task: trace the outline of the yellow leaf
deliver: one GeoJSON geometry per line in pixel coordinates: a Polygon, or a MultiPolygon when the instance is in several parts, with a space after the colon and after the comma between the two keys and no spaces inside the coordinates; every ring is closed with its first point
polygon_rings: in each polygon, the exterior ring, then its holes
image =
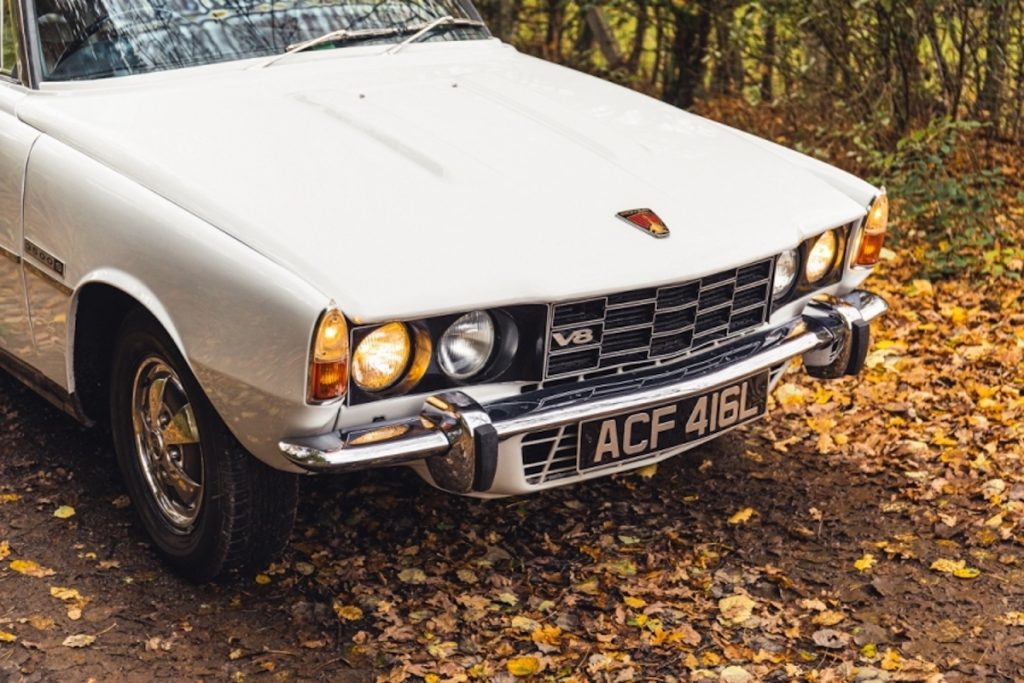
{"type": "Polygon", "coordinates": [[[635,609],[639,609],[646,606],[646,602],[642,599],[631,596],[626,596],[624,599],[624,603],[628,606],[635,609]]]}
{"type": "Polygon", "coordinates": [[[540,662],[536,657],[530,656],[512,658],[508,661],[507,666],[508,671],[513,675],[519,677],[524,677],[533,675],[540,671],[540,662]]]}
{"type": "Polygon", "coordinates": [[[931,564],[930,569],[938,572],[950,574],[958,578],[971,579],[978,577],[981,573],[979,569],[966,566],[965,560],[960,560],[938,559],[931,564]]]}
{"type": "Polygon", "coordinates": [[[262,573],[256,575],[254,580],[257,584],[262,585],[267,585],[271,583],[271,578],[267,575],[262,573]]]}
{"type": "Polygon", "coordinates": [[[649,479],[655,476],[658,467],[657,462],[643,467],[637,470],[637,473],[644,478],[649,479]]]}
{"type": "Polygon", "coordinates": [[[747,621],[752,617],[754,608],[757,604],[746,595],[738,594],[719,599],[718,605],[721,613],[718,618],[720,622],[726,625],[740,625],[747,621]]]}
{"type": "Polygon", "coordinates": [[[732,525],[738,525],[747,521],[748,521],[755,512],[754,508],[746,507],[736,512],[728,518],[728,523],[732,525]]]}
{"type": "Polygon", "coordinates": [[[425,683],[440,683],[441,679],[439,675],[431,673],[427,673],[424,678],[425,683]]]}
{"type": "Polygon", "coordinates": [[[10,547],[8,541],[2,541],[0,544],[0,560],[6,559],[10,554],[10,547]]]}
{"type": "Polygon", "coordinates": [[[51,596],[64,601],[81,601],[82,597],[77,589],[54,586],[50,586],[50,592],[51,596]]]}
{"type": "Polygon", "coordinates": [[[6,504],[15,502],[19,501],[22,497],[18,494],[9,493],[5,494],[0,494],[0,504],[6,504]]]}
{"type": "Polygon", "coordinates": [[[867,553],[862,557],[854,562],[854,568],[861,572],[865,572],[871,569],[876,564],[876,560],[872,554],[867,553]]]}
{"type": "Polygon", "coordinates": [[[915,279],[912,283],[912,295],[917,296],[929,296],[933,295],[934,291],[932,283],[930,281],[923,279],[915,279]]]}
{"type": "Polygon", "coordinates": [[[54,512],[53,516],[59,519],[67,519],[71,517],[75,516],[76,512],[74,508],[70,506],[59,506],[54,512]]]}
{"type": "Polygon", "coordinates": [[[560,627],[556,626],[550,626],[546,625],[534,631],[531,635],[531,639],[536,643],[556,647],[558,646],[562,632],[560,627]]]}
{"type": "Polygon", "coordinates": [[[17,636],[11,633],[4,631],[0,631],[0,642],[5,642],[9,643],[17,640],[17,636]]]}
{"type": "Polygon", "coordinates": [[[903,667],[903,659],[899,653],[892,649],[887,649],[879,665],[884,671],[896,671],[903,667]]]}
{"type": "Polygon", "coordinates": [[[972,567],[964,567],[956,569],[952,573],[954,577],[965,579],[973,579],[978,577],[981,573],[979,569],[972,567]]]}
{"type": "Polygon", "coordinates": [[[1016,611],[1010,611],[1012,612],[1007,612],[999,618],[1002,623],[1009,626],[1024,626],[1024,612],[1016,611]]]}
{"type": "Polygon", "coordinates": [[[863,656],[871,661],[877,657],[877,646],[873,643],[869,642],[862,647],[860,651],[863,656]]]}
{"type": "Polygon", "coordinates": [[[363,612],[359,607],[350,605],[343,605],[336,601],[333,604],[333,608],[338,618],[344,621],[356,621],[363,618],[363,612]]]}
{"type": "Polygon", "coordinates": [[[825,626],[832,626],[841,622],[845,619],[845,615],[840,612],[832,610],[825,610],[813,617],[811,621],[815,624],[825,626]]]}
{"type": "Polygon", "coordinates": [[[37,578],[42,578],[54,575],[55,572],[51,569],[42,566],[31,560],[15,560],[10,562],[10,569],[21,574],[37,578]]]}

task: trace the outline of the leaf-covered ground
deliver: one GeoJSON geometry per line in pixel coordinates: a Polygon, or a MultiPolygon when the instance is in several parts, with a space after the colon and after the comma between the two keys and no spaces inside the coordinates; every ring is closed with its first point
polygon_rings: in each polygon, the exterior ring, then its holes
{"type": "MultiPolygon", "coordinates": [[[[485,502],[456,498],[431,490],[405,470],[306,481],[298,525],[285,557],[260,575],[199,587],[177,580],[155,559],[127,503],[104,436],[80,428],[0,374],[0,677],[15,680],[332,680],[337,681],[604,680],[1014,681],[1024,677],[1024,286],[1014,277],[920,280],[919,250],[892,253],[871,284],[890,299],[892,312],[875,327],[875,345],[864,376],[821,384],[794,370],[779,386],[769,420],[650,471],[527,497],[485,502]]],[[[998,220],[1023,237],[1024,207],[1012,201],[998,220]]],[[[1006,176],[1016,183],[1024,168],[1010,166],[1006,176]]]]}

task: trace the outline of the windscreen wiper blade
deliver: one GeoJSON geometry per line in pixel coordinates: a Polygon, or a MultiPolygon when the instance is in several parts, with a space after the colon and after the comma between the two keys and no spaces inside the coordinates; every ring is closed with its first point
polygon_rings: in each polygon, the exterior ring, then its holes
{"type": "Polygon", "coordinates": [[[291,55],[311,49],[325,44],[368,39],[399,35],[407,31],[400,27],[389,27],[387,28],[363,29],[356,30],[346,29],[335,30],[309,40],[289,45],[284,52],[271,58],[262,64],[260,68],[266,68],[291,55]]]}
{"type": "Polygon", "coordinates": [[[452,26],[486,28],[484,22],[478,20],[466,18],[456,18],[449,15],[445,15],[425,24],[405,27],[402,31],[404,33],[412,31],[412,35],[387,49],[384,54],[396,54],[410,44],[417,42],[442,27],[452,26]]]}

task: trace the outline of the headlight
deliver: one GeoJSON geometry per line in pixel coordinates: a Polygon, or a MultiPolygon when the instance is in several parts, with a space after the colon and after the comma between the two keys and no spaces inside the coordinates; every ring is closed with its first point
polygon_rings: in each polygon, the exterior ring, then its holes
{"type": "Polygon", "coordinates": [[[799,259],[797,251],[793,248],[782,253],[779,257],[776,264],[773,283],[773,298],[778,298],[789,290],[792,286],[798,274],[798,265],[799,259]]]}
{"type": "Polygon", "coordinates": [[[348,327],[344,316],[335,309],[329,309],[322,317],[315,333],[313,344],[312,361],[310,373],[310,399],[317,402],[328,401],[341,397],[345,392],[348,379],[348,327]]]}
{"type": "Polygon", "coordinates": [[[884,243],[888,225],[889,207],[887,196],[884,190],[873,202],[860,235],[856,258],[854,262],[856,266],[869,267],[876,265],[880,258],[881,250],[884,243]]]}
{"type": "Polygon", "coordinates": [[[839,244],[835,230],[831,230],[818,237],[809,251],[805,271],[807,281],[811,284],[817,283],[831,273],[835,263],[839,244]]]}
{"type": "Polygon", "coordinates": [[[392,387],[402,378],[410,364],[413,347],[409,331],[403,323],[393,322],[379,327],[368,334],[357,346],[352,356],[352,377],[358,387],[369,392],[379,392],[392,387]]]}
{"type": "Polygon", "coordinates": [[[463,316],[454,322],[442,336],[438,345],[437,358],[441,369],[451,378],[457,380],[465,380],[479,373],[485,368],[493,353],[496,341],[496,334],[494,322],[490,315],[485,312],[477,311],[463,316]]]}

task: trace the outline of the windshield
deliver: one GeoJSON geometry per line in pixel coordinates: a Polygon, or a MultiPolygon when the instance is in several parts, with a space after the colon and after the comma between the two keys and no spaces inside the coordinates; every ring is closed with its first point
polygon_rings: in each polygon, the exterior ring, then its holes
{"type": "MultiPolygon", "coordinates": [[[[470,0],[216,0],[36,0],[36,11],[44,81],[106,78],[234,60],[279,55],[291,46],[343,29],[360,32],[361,36],[325,42],[319,49],[328,49],[342,45],[401,41],[406,36],[400,32],[376,36],[367,29],[416,29],[444,15],[462,19],[480,19],[470,0]]],[[[463,40],[489,37],[482,27],[450,25],[433,32],[426,40],[463,40]]]]}

